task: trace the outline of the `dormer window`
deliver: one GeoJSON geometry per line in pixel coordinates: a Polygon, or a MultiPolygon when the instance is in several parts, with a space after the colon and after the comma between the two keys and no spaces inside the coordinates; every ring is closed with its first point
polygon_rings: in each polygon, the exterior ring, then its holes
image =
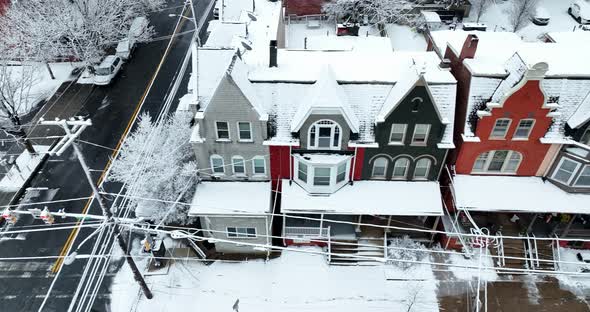
{"type": "Polygon", "coordinates": [[[320,120],[311,125],[309,130],[308,141],[308,149],[324,149],[328,150],[333,149],[340,149],[341,141],[341,127],[336,123],[330,120],[320,120]]]}

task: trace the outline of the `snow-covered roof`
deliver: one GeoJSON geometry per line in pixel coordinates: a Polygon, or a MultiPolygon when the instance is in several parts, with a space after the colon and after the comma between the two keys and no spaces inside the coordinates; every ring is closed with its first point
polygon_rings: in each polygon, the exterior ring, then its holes
{"type": "Polygon", "coordinates": [[[246,29],[246,23],[234,22],[222,22],[219,20],[211,20],[207,29],[209,33],[204,47],[223,47],[221,48],[239,47],[239,42],[240,38],[247,38],[246,29]]]}
{"type": "MultiPolygon", "coordinates": [[[[200,104],[203,109],[207,106],[211,98],[215,92],[221,80],[226,73],[231,63],[236,51],[231,49],[199,49],[198,64],[199,62],[199,71],[204,74],[199,75],[198,88],[198,93],[200,104]]],[[[196,79],[195,77],[191,76],[191,79],[196,79]]],[[[193,85],[189,83],[189,87],[193,85]]]]}
{"type": "Polygon", "coordinates": [[[404,78],[405,69],[413,65],[424,67],[424,77],[428,83],[456,83],[455,79],[450,72],[439,67],[440,61],[435,52],[420,52],[412,51],[380,53],[353,51],[326,51],[292,50],[279,49],[277,57],[278,67],[268,67],[268,62],[261,66],[252,69],[248,79],[253,81],[264,82],[289,82],[312,83],[318,80],[325,65],[330,65],[336,79],[339,83],[394,83],[404,78]]]}
{"type": "Polygon", "coordinates": [[[311,196],[305,190],[295,183],[289,184],[289,180],[283,180],[282,201],[281,211],[285,213],[314,213],[360,215],[379,215],[414,216],[443,215],[439,183],[437,182],[376,181],[355,181],[354,185],[346,185],[334,193],[328,196],[311,196]]]}
{"type": "MultiPolygon", "coordinates": [[[[269,58],[269,46],[270,40],[278,40],[282,35],[279,28],[282,16],[282,1],[254,0],[255,4],[254,11],[250,13],[257,19],[253,21],[243,10],[242,14],[241,21],[247,23],[248,34],[247,38],[251,44],[252,50],[244,52],[243,57],[246,63],[250,65],[264,65],[268,66],[269,58]]],[[[242,1],[231,1],[231,3],[252,3],[252,1],[244,0],[242,1]]]]}
{"type": "Polygon", "coordinates": [[[234,63],[231,69],[230,75],[233,80],[250,103],[257,112],[260,118],[266,120],[268,115],[264,107],[258,97],[251,82],[247,79],[248,71],[247,67],[241,60],[237,59],[234,63]]]}
{"type": "Polygon", "coordinates": [[[351,130],[357,134],[359,130],[359,121],[356,116],[352,111],[348,103],[347,98],[342,88],[337,82],[334,77],[330,65],[324,67],[317,82],[313,86],[306,96],[301,98],[301,102],[291,122],[291,132],[297,132],[312,113],[322,113],[339,114],[343,116],[351,130]]]}
{"type": "Polygon", "coordinates": [[[556,116],[553,117],[553,122],[544,138],[548,143],[552,141],[566,142],[565,130],[565,126],[572,117],[572,124],[585,119],[588,115],[588,101],[587,97],[590,92],[590,79],[584,79],[548,78],[541,81],[541,86],[544,92],[549,99],[555,99],[557,102],[556,116]]]}
{"type": "Polygon", "coordinates": [[[550,66],[545,76],[548,77],[564,77],[573,78],[586,77],[590,78],[590,62],[587,61],[588,55],[588,49],[579,46],[581,44],[573,44],[568,42],[564,43],[549,43],[538,42],[534,43],[522,43],[520,47],[516,51],[529,67],[540,62],[545,62],[550,66]]]}
{"type": "Polygon", "coordinates": [[[421,78],[420,73],[413,67],[409,67],[404,75],[406,78],[400,81],[394,85],[389,94],[377,117],[377,122],[383,122],[389,115],[414,87],[421,78]]]}
{"type": "MultiPolygon", "coordinates": [[[[253,7],[254,1],[220,1],[223,6],[220,11],[220,19],[224,21],[228,21],[232,22],[239,21],[244,11],[251,12],[256,8],[253,7]]],[[[255,3],[261,2],[260,0],[255,3]]]]}
{"type": "Polygon", "coordinates": [[[429,11],[422,11],[421,14],[424,18],[424,20],[428,23],[440,23],[442,22],[439,15],[435,12],[429,11]]]}
{"type": "Polygon", "coordinates": [[[586,44],[590,44],[590,32],[586,31],[578,30],[579,31],[561,32],[550,32],[545,35],[550,40],[554,42],[561,43],[566,43],[574,45],[586,44]]]}
{"type": "Polygon", "coordinates": [[[587,96],[585,98],[582,103],[578,108],[572,115],[567,122],[570,127],[575,129],[579,127],[585,123],[590,120],[590,91],[587,96]]]}
{"type": "Polygon", "coordinates": [[[323,50],[325,51],[330,50],[335,51],[339,50],[344,51],[359,51],[377,53],[389,52],[393,51],[390,38],[373,36],[337,36],[331,35],[329,36],[312,36],[306,37],[307,50],[323,50]]]}
{"type": "Polygon", "coordinates": [[[539,177],[480,176],[462,175],[457,175],[454,179],[454,184],[457,206],[461,209],[473,211],[500,212],[498,211],[515,212],[542,213],[567,213],[586,214],[590,213],[590,194],[572,194],[566,192],[549,182],[545,182],[539,177]]]}
{"type": "Polygon", "coordinates": [[[197,185],[195,194],[192,201],[190,209],[188,213],[192,216],[207,215],[238,215],[242,214],[251,215],[257,215],[270,213],[271,189],[270,182],[202,182],[197,185]]]}

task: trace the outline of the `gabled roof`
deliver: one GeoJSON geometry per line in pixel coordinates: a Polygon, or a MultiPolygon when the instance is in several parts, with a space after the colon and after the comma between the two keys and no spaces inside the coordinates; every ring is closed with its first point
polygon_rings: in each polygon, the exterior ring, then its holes
{"type": "MultiPolygon", "coordinates": [[[[202,110],[205,110],[225,74],[232,62],[236,51],[232,49],[199,49],[198,63],[200,72],[205,74],[198,75],[198,100],[202,110]]],[[[192,81],[197,78],[191,74],[191,83],[189,83],[189,87],[193,85],[192,81]]],[[[194,94],[197,93],[195,90],[188,90],[194,94]]]]}
{"type": "Polygon", "coordinates": [[[242,93],[257,112],[261,120],[265,120],[269,117],[266,111],[262,105],[261,107],[261,102],[256,93],[253,89],[252,83],[247,79],[248,71],[247,67],[241,60],[237,59],[231,69],[229,75],[239,88],[242,93]]]}
{"type": "Polygon", "coordinates": [[[314,113],[333,114],[341,114],[349,126],[352,132],[358,133],[359,129],[359,121],[351,109],[347,100],[347,97],[342,88],[337,82],[329,65],[323,68],[319,79],[314,85],[313,89],[304,97],[302,103],[291,121],[291,132],[298,131],[310,115],[314,113]]]}

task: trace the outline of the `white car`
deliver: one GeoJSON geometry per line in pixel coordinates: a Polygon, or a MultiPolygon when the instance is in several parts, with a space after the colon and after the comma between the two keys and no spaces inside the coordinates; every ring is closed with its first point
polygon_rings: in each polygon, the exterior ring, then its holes
{"type": "Polygon", "coordinates": [[[589,0],[577,0],[572,3],[568,9],[568,13],[581,24],[590,24],[590,4],[589,0]]]}
{"type": "Polygon", "coordinates": [[[121,58],[117,56],[113,55],[107,55],[101,64],[95,67],[94,84],[97,85],[106,85],[110,84],[113,79],[121,69],[123,63],[121,58]]]}
{"type": "Polygon", "coordinates": [[[128,36],[120,40],[116,48],[116,53],[114,54],[125,60],[129,59],[134,49],[137,42],[137,38],[143,34],[147,29],[149,23],[146,17],[138,17],[133,20],[129,30],[128,36]]]}
{"type": "Polygon", "coordinates": [[[536,8],[535,12],[532,17],[532,22],[537,25],[541,26],[548,25],[551,17],[548,11],[543,7],[540,6],[536,8]]]}

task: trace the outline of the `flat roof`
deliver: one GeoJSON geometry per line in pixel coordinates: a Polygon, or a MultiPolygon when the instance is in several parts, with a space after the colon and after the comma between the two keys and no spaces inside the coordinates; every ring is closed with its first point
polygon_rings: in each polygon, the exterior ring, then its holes
{"type": "Polygon", "coordinates": [[[281,211],[285,213],[315,213],[357,215],[365,214],[378,215],[411,216],[430,216],[443,215],[439,183],[430,181],[418,182],[396,181],[355,181],[353,185],[346,185],[334,193],[326,196],[319,196],[311,195],[304,189],[294,182],[290,184],[288,180],[283,180],[282,189],[281,211]]]}
{"type": "Polygon", "coordinates": [[[270,212],[271,186],[270,182],[203,182],[197,185],[195,194],[193,198],[189,212],[190,216],[207,215],[256,215],[265,214],[270,212]]]}
{"type": "Polygon", "coordinates": [[[472,211],[499,212],[560,213],[581,213],[586,214],[590,213],[590,194],[576,194],[568,193],[559,188],[548,181],[544,181],[539,177],[522,177],[457,175],[454,180],[454,186],[456,197],[456,203],[459,209],[472,211]]]}

